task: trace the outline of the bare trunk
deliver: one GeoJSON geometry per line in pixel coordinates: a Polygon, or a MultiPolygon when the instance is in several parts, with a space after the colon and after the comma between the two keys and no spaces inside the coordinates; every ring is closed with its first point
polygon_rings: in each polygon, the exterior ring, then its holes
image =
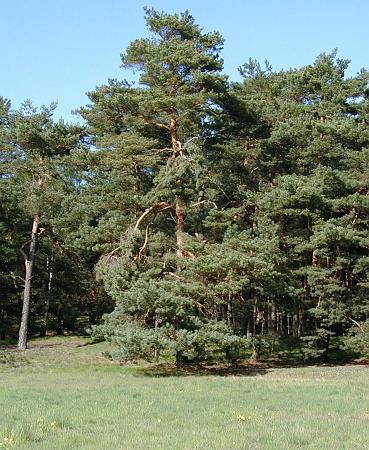
{"type": "Polygon", "coordinates": [[[23,295],[23,305],[21,321],[19,332],[18,346],[16,347],[20,350],[25,350],[27,347],[28,330],[29,314],[30,307],[31,285],[36,245],[38,229],[39,225],[39,214],[35,214],[33,218],[30,245],[28,255],[25,255],[25,271],[26,269],[25,283],[23,295]]]}
{"type": "MultiPolygon", "coordinates": [[[[178,258],[183,257],[183,242],[184,220],[185,217],[183,207],[182,199],[178,196],[176,196],[175,203],[176,230],[176,253],[178,258]]],[[[171,118],[170,127],[171,139],[174,163],[178,157],[182,155],[182,149],[180,141],[178,140],[177,129],[177,121],[175,118],[171,118]]],[[[179,263],[176,268],[179,272],[181,269],[179,263]]],[[[176,180],[176,184],[180,184],[180,180],[176,180]]]]}
{"type": "Polygon", "coordinates": [[[317,251],[315,249],[312,254],[312,264],[315,268],[316,267],[319,265],[319,260],[317,255],[317,251]]]}
{"type": "Polygon", "coordinates": [[[227,317],[227,322],[228,326],[232,326],[233,324],[233,319],[232,302],[232,297],[230,292],[228,295],[227,310],[226,319],[227,317]]]}
{"type": "MultiPolygon", "coordinates": [[[[319,153],[316,158],[317,167],[318,166],[320,166],[321,162],[321,154],[319,153]]],[[[325,119],[322,115],[320,118],[320,122],[322,125],[325,121],[325,119]]],[[[320,133],[320,139],[323,140],[324,138],[323,133],[320,133]]]]}
{"type": "Polygon", "coordinates": [[[40,332],[40,336],[42,337],[46,336],[47,329],[50,304],[52,294],[52,290],[53,268],[53,259],[52,255],[47,257],[47,262],[46,262],[48,278],[47,283],[46,295],[45,306],[44,323],[43,327],[40,332]]]}
{"type": "Polygon", "coordinates": [[[202,185],[199,190],[198,197],[198,203],[199,207],[198,212],[198,223],[199,221],[198,228],[198,232],[203,235],[203,223],[205,216],[205,190],[204,185],[202,185]]]}
{"type": "Polygon", "coordinates": [[[140,189],[139,169],[139,167],[137,163],[135,162],[131,167],[131,173],[133,177],[133,191],[134,193],[138,193],[140,189]]]}
{"type": "Polygon", "coordinates": [[[257,362],[260,361],[261,351],[261,336],[259,335],[257,335],[253,337],[252,346],[252,352],[251,359],[253,362],[257,362]]]}
{"type": "Polygon", "coordinates": [[[252,343],[252,353],[251,360],[256,362],[260,360],[261,352],[261,337],[263,328],[264,318],[263,312],[259,311],[258,306],[257,298],[255,298],[254,309],[254,323],[252,343]]]}

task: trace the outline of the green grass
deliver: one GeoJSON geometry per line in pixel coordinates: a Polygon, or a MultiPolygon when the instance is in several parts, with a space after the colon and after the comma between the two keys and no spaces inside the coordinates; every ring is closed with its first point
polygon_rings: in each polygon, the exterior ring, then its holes
{"type": "Polygon", "coordinates": [[[87,345],[88,339],[70,337],[66,338],[50,338],[31,341],[30,349],[20,355],[15,352],[0,365],[0,444],[0,448],[46,450],[92,450],[211,449],[343,449],[368,448],[369,436],[369,386],[368,367],[359,365],[327,366],[310,366],[286,368],[247,367],[236,370],[172,370],[139,366],[121,366],[106,359],[101,355],[107,344],[87,345]]]}

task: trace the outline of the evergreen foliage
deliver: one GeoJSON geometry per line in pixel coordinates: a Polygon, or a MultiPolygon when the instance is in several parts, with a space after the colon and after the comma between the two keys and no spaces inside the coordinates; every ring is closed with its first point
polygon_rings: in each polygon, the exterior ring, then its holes
{"type": "Polygon", "coordinates": [[[309,66],[277,72],[266,62],[265,67],[251,59],[239,68],[243,81],[233,84],[222,72],[222,38],[218,32],[205,33],[188,12],[170,15],[146,7],[145,15],[150,37],[133,41],[121,56],[123,66],[140,75],[136,84],[114,79],[88,93],[90,104],[79,109],[87,128],[52,121],[53,107],[37,110],[27,103],[18,111],[13,111],[8,101],[0,97],[0,244],[0,335],[14,334],[20,314],[22,291],[32,277],[31,332],[76,331],[91,325],[96,339],[104,338],[114,343],[114,358],[125,359],[172,357],[179,363],[216,358],[238,359],[251,346],[254,360],[289,339],[304,345],[305,356],[327,358],[331,335],[348,336],[346,345],[367,352],[368,289],[369,285],[369,170],[369,73],[363,70],[350,79],[345,75],[349,61],[338,58],[336,51],[321,55],[309,66]],[[27,265],[32,258],[32,273],[25,276],[21,252],[27,265]]]}

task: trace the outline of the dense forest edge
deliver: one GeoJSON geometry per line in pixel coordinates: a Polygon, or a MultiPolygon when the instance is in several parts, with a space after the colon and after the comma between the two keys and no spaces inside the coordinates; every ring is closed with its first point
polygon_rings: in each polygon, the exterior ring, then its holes
{"type": "Polygon", "coordinates": [[[53,120],[55,106],[36,108],[28,101],[18,110],[13,110],[10,99],[0,98],[0,344],[17,341],[18,350],[26,350],[29,337],[57,334],[88,334],[96,341],[109,341],[111,357],[118,360],[172,361],[178,366],[194,363],[280,357],[295,360],[333,360],[369,356],[369,72],[365,70],[347,78],[348,60],[339,58],[336,50],[319,55],[312,64],[296,69],[275,72],[267,61],[264,65],[251,59],[239,68],[243,81],[233,83],[223,72],[223,37],[217,32],[204,33],[189,13],[168,14],[147,7],[144,14],[152,37],[134,40],[121,56],[122,66],[140,75],[136,83],[112,79],[88,94],[89,104],[78,109],[84,125],[53,120]]]}

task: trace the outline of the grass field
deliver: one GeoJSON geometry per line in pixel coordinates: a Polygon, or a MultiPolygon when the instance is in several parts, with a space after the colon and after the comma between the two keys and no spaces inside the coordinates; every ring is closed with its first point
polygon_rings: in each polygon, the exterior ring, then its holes
{"type": "Polygon", "coordinates": [[[208,370],[183,372],[138,366],[121,366],[102,357],[105,344],[88,345],[87,339],[73,337],[55,338],[31,341],[29,349],[22,356],[12,351],[0,364],[0,449],[75,450],[195,449],[369,449],[369,367],[360,365],[328,366],[312,366],[285,368],[247,367],[237,370],[208,370]]]}

